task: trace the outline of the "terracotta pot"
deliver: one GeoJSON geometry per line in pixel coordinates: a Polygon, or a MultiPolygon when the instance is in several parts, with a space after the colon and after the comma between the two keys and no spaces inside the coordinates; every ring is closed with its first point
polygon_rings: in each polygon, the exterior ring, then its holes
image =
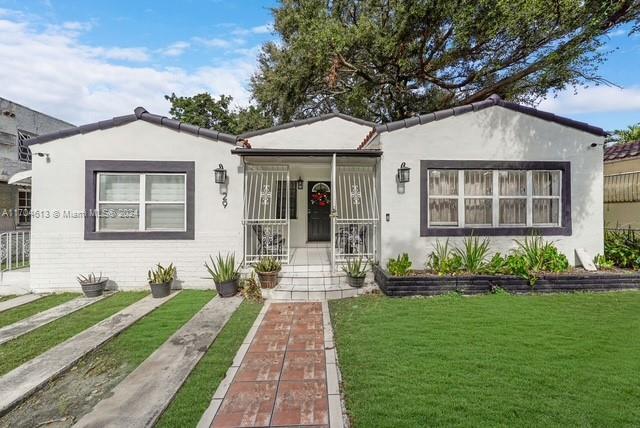
{"type": "Polygon", "coordinates": [[[279,280],[278,275],[279,271],[274,271],[270,272],[257,272],[261,288],[271,289],[277,286],[279,280]]]}
{"type": "Polygon", "coordinates": [[[152,296],[155,298],[161,298],[169,296],[171,289],[171,281],[166,283],[157,284],[149,283],[151,290],[152,296]]]}
{"type": "Polygon", "coordinates": [[[88,284],[81,284],[82,290],[86,297],[92,298],[94,297],[98,297],[102,295],[105,289],[106,283],[108,282],[108,278],[105,278],[99,282],[88,284]]]}
{"type": "Polygon", "coordinates": [[[215,282],[216,290],[220,297],[231,297],[238,293],[239,285],[239,280],[237,277],[236,279],[220,283],[215,282]]]}

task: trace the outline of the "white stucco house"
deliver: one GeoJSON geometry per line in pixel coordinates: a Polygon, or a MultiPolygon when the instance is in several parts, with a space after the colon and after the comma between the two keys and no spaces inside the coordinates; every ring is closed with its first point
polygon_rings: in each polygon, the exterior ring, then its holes
{"type": "Polygon", "coordinates": [[[581,248],[593,255],[603,252],[602,144],[606,133],[600,128],[501,100],[495,95],[485,101],[380,125],[336,113],[234,136],[192,126],[136,108],[133,114],[33,138],[28,142],[34,154],[32,172],[32,210],[31,287],[37,291],[76,289],[75,275],[92,271],[109,276],[119,288],[145,287],[147,269],[157,263],[176,263],[179,278],[186,287],[213,286],[202,264],[212,254],[232,252],[249,264],[268,253],[293,266],[336,265],[353,253],[381,262],[407,251],[416,267],[422,266],[436,239],[459,240],[468,235],[491,237],[493,251],[508,251],[514,239],[537,231],[553,241],[575,264],[575,250],[581,248]]]}

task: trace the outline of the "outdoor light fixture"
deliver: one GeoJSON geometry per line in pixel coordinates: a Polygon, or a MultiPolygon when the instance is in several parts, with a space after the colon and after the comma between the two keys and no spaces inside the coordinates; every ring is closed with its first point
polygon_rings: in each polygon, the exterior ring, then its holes
{"type": "Polygon", "coordinates": [[[402,163],[397,173],[397,181],[400,183],[406,183],[410,181],[410,168],[406,166],[406,162],[402,162],[402,163]]]}
{"type": "Polygon", "coordinates": [[[220,184],[225,184],[226,182],[227,176],[227,172],[224,168],[222,164],[219,164],[219,168],[218,168],[214,170],[215,178],[215,183],[220,184]]]}
{"type": "Polygon", "coordinates": [[[304,185],[304,182],[300,176],[299,178],[296,182],[297,184],[297,188],[298,190],[302,190],[304,185]]]}

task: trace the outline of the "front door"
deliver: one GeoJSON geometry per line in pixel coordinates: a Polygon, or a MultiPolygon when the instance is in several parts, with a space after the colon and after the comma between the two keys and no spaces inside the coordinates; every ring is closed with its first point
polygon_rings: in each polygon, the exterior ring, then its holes
{"type": "Polygon", "coordinates": [[[308,184],[308,241],[329,241],[331,238],[331,224],[330,220],[331,204],[331,185],[330,181],[320,182],[310,182],[308,184]]]}

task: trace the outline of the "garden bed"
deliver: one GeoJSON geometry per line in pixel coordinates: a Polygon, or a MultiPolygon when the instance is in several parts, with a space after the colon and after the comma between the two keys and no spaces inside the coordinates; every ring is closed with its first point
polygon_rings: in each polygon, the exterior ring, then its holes
{"type": "Polygon", "coordinates": [[[542,274],[533,288],[526,279],[515,276],[507,275],[445,275],[441,276],[425,273],[412,273],[408,276],[394,277],[387,271],[377,266],[373,266],[374,278],[383,293],[389,296],[431,296],[457,292],[470,295],[489,293],[497,287],[512,293],[547,293],[552,292],[601,291],[640,289],[640,272],[634,271],[616,272],[598,271],[600,272],[575,271],[553,274],[542,274]]]}

